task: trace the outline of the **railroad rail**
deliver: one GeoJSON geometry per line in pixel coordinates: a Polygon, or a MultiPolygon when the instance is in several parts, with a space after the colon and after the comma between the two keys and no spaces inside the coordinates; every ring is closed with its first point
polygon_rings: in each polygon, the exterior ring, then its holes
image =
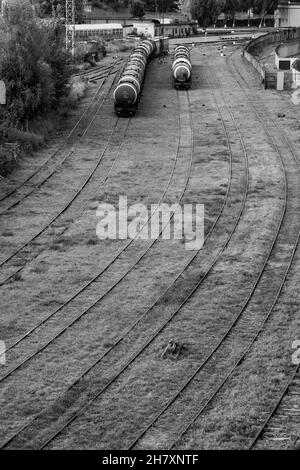
{"type": "MultiPolygon", "coordinates": [[[[71,326],[85,314],[97,303],[115,287],[136,265],[141,259],[150,249],[157,240],[153,240],[148,248],[121,278],[111,287],[109,289],[106,293],[91,306],[81,314],[65,328],[54,338],[41,348],[32,356],[26,360],[0,379],[0,383],[21,367],[26,363],[49,345],[53,341],[59,337],[64,331],[71,326]]],[[[180,155],[179,150],[178,151],[176,157],[174,160],[172,169],[171,174],[166,187],[160,199],[160,204],[166,194],[173,177],[175,169],[178,159],[183,158],[185,154],[180,155]]],[[[177,201],[178,206],[186,190],[190,176],[191,172],[192,158],[192,154],[190,154],[189,159],[189,164],[188,171],[185,182],[184,187],[182,191],[178,203],[177,201]]],[[[133,240],[127,243],[123,251],[131,244],[133,240]]],[[[181,143],[181,139],[179,139],[178,144],[178,149],[180,148],[181,143]]],[[[161,234],[168,224],[166,224],[162,229],[160,233],[161,234]]],[[[154,213],[149,216],[152,217],[154,213]]],[[[142,226],[140,230],[144,229],[142,226]]],[[[112,264],[114,260],[110,263],[112,264]]],[[[22,340],[26,338],[24,337],[22,340]]]]}
{"type": "Polygon", "coordinates": [[[55,167],[50,172],[50,174],[43,179],[33,188],[29,188],[29,192],[19,196],[15,201],[8,205],[1,211],[0,216],[6,212],[19,204],[35,190],[44,184],[49,179],[74,151],[74,145],[79,139],[79,141],[83,139],[86,133],[86,129],[90,122],[89,112],[91,114],[97,106],[97,102],[101,90],[108,76],[104,78],[104,82],[100,84],[96,91],[92,97],[83,113],[64,140],[63,144],[58,147],[51,156],[47,159],[29,176],[19,185],[0,197],[0,202],[6,200],[27,186],[41,171],[49,169],[47,167],[50,163],[54,163],[55,167]],[[59,159],[60,154],[67,149],[68,145],[72,149],[65,155],[63,154],[61,159],[59,159]],[[58,163],[56,160],[55,160],[57,156],[58,163]],[[85,121],[87,118],[87,124],[85,121]]]}
{"type": "MultiPolygon", "coordinates": [[[[228,380],[237,369],[248,353],[261,333],[267,322],[279,298],[286,278],[294,258],[295,253],[299,239],[300,233],[299,230],[293,240],[292,251],[285,267],[282,279],[271,306],[262,318],[255,317],[253,311],[251,316],[255,318],[255,321],[260,320],[257,327],[246,323],[242,324],[242,330],[246,332],[250,331],[250,335],[249,342],[236,361],[220,382],[208,395],[195,414],[190,418],[187,421],[177,434],[175,439],[171,443],[168,443],[168,449],[180,448],[186,436],[193,428],[202,414],[206,411],[228,380]],[[257,328],[255,334],[252,333],[257,328]]],[[[268,261],[283,229],[287,211],[287,178],[285,175],[285,199],[284,210],[281,217],[281,221],[275,236],[270,253],[269,252],[259,276],[251,292],[239,313],[238,317],[234,321],[235,325],[237,320],[241,315],[250,301],[267,266],[268,261]]],[[[270,133],[265,124],[266,119],[259,116],[255,110],[255,113],[271,140],[284,168],[284,164],[280,150],[270,133]]],[[[186,382],[180,391],[173,398],[173,403],[186,388],[196,376],[208,359],[213,356],[211,354],[201,365],[189,382],[186,382]]],[[[222,339],[218,347],[222,345],[224,341],[232,331],[230,329],[222,339]]],[[[205,383],[205,375],[200,382],[205,383]]],[[[253,106],[252,100],[248,98],[251,105],[253,106]]],[[[215,359],[215,365],[219,361],[215,359]]],[[[298,162],[294,162],[296,163],[299,171],[298,162]]],[[[290,170],[289,177],[291,177],[291,168],[290,170]]],[[[155,424],[157,420],[150,425],[155,424]]]]}
{"type": "Polygon", "coordinates": [[[257,449],[270,449],[273,443],[283,444],[287,444],[290,449],[294,444],[299,444],[300,434],[299,428],[300,416],[299,398],[300,396],[300,382],[299,365],[295,367],[293,374],[289,378],[273,404],[266,417],[248,446],[247,445],[248,450],[257,449]],[[292,428],[296,431],[291,435],[291,428],[292,428]]]}
{"type": "MultiPolygon", "coordinates": [[[[45,224],[34,236],[20,246],[13,252],[0,262],[0,268],[7,264],[24,250],[31,246],[35,241],[61,217],[77,198],[88,184],[98,169],[107,150],[107,145],[102,152],[101,151],[99,157],[96,161],[96,163],[83,182],[80,187],[66,204],[48,221],[45,224]]],[[[104,95],[96,111],[80,139],[83,139],[94,121],[98,112],[104,104],[116,80],[116,77],[114,77],[104,95]]],[[[24,265],[16,270],[4,279],[1,279],[0,286],[7,282],[23,269],[27,262],[31,261],[37,257],[40,252],[39,247],[35,247],[36,253],[32,255],[30,252],[30,259],[25,261],[24,265]]],[[[42,183],[43,184],[57,171],[57,167],[42,183]]],[[[31,193],[41,186],[39,185],[34,187],[31,193]]],[[[113,133],[112,131],[109,138],[109,142],[111,141],[113,133]]],[[[64,157],[64,162],[70,155],[70,153],[64,157]]],[[[70,152],[73,153],[74,149],[70,152]]]]}
{"type": "MultiPolygon", "coordinates": [[[[222,210],[223,212],[224,206],[226,203],[226,201],[225,202],[224,200],[224,204],[222,208],[218,218],[220,217],[222,210]]],[[[226,199],[227,200],[229,192],[229,187],[230,187],[229,185],[226,197],[226,199]]],[[[229,147],[230,146],[229,139],[227,135],[228,143],[229,147]]],[[[152,308],[156,305],[154,304],[151,308],[152,308]]],[[[121,341],[122,338],[121,337],[119,341],[121,341]]],[[[141,317],[144,318],[144,317],[145,316],[141,317]]],[[[79,381],[81,380],[79,379],[78,379],[79,381]]],[[[108,383],[107,387],[109,385],[108,383]]],[[[213,231],[213,226],[212,229],[213,231]]],[[[146,345],[147,346],[149,343],[146,345]]],[[[140,321],[139,319],[138,321],[140,321]]],[[[133,326],[135,326],[134,324],[133,326]]],[[[143,349],[145,349],[144,347],[143,349]]],[[[78,384],[78,381],[77,382],[78,384]]],[[[103,390],[102,391],[103,393],[103,390]]]]}
{"type": "MultiPolygon", "coordinates": [[[[230,335],[239,318],[242,320],[242,330],[250,333],[249,343],[238,359],[225,375],[217,387],[210,392],[196,413],[184,423],[180,430],[176,430],[176,438],[168,444],[168,449],[178,448],[184,437],[192,428],[203,413],[211,404],[216,396],[244,359],[250,350],[265,326],[281,293],[286,278],[294,258],[300,235],[299,230],[295,237],[294,231],[291,236],[293,249],[287,262],[280,285],[270,308],[262,319],[254,315],[253,310],[251,315],[252,320],[249,324],[241,317],[249,303],[268,264],[268,261],[283,229],[286,217],[288,200],[287,197],[287,176],[285,176],[285,201],[280,223],[273,242],[271,251],[269,252],[259,276],[251,292],[231,327],[222,338],[220,342],[217,346],[183,385],[180,389],[169,401],[164,408],[138,436],[131,444],[129,448],[134,448],[145,434],[155,425],[159,427],[158,421],[170,408],[194,381],[196,385],[200,383],[209,383],[209,374],[211,374],[211,369],[209,359],[214,358],[215,365],[221,362],[221,353],[218,359],[214,357],[214,353],[225,343],[226,339],[230,339],[230,335]],[[203,369],[206,364],[208,364],[207,373],[199,377],[198,375],[203,369]],[[252,322],[254,318],[258,324],[258,328],[252,322]],[[257,330],[253,336],[253,333],[256,327],[257,330]]],[[[255,109],[255,114],[272,140],[274,148],[282,163],[282,167],[285,168],[280,149],[267,129],[265,124],[266,120],[259,115],[255,109]]],[[[181,402],[181,406],[173,406],[172,412],[175,417],[181,414],[185,404],[187,407],[187,398],[181,402]]],[[[292,170],[299,169],[299,163],[294,159],[296,165],[292,170]]],[[[223,365],[216,368],[220,370],[220,376],[222,373],[223,365]]],[[[191,399],[194,393],[190,392],[187,396],[191,399]]],[[[289,167],[289,178],[291,178],[291,170],[289,167]]],[[[293,157],[295,157],[294,153],[292,152],[293,157]]],[[[249,100],[251,105],[253,102],[249,100]]],[[[287,170],[285,169],[285,175],[287,170]]]]}

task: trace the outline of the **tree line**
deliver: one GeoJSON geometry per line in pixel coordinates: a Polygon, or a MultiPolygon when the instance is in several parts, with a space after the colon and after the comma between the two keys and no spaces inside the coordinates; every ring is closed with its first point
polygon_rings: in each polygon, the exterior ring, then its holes
{"type": "Polygon", "coordinates": [[[211,24],[215,24],[217,19],[221,13],[225,13],[226,17],[234,20],[235,16],[238,11],[248,11],[250,16],[250,11],[263,17],[269,13],[273,13],[277,6],[278,0],[124,0],[116,3],[123,6],[129,7],[133,17],[143,17],[147,11],[155,11],[158,13],[165,13],[175,11],[179,11],[189,17],[197,20],[205,25],[211,24]]]}
{"type": "Polygon", "coordinates": [[[250,11],[252,10],[254,14],[259,14],[263,18],[266,14],[273,13],[277,6],[278,0],[180,0],[178,6],[183,13],[203,23],[203,25],[214,24],[216,23],[217,19],[221,13],[225,13],[226,17],[234,20],[236,13],[240,11],[246,11],[250,16],[250,11]]]}
{"type": "MultiPolygon", "coordinates": [[[[130,12],[133,17],[143,17],[147,11],[154,11],[158,13],[164,13],[178,11],[189,17],[197,20],[205,25],[214,24],[221,13],[225,13],[227,18],[233,19],[238,11],[248,11],[252,10],[254,14],[259,14],[263,17],[269,13],[273,13],[277,6],[278,0],[93,0],[89,3],[94,7],[100,7],[108,6],[113,9],[117,10],[122,7],[130,8],[130,12]]],[[[65,12],[65,0],[36,0],[40,16],[48,16],[55,13],[64,16],[65,12]]],[[[75,0],[76,14],[76,21],[81,22],[83,18],[83,0],[75,0]]]]}

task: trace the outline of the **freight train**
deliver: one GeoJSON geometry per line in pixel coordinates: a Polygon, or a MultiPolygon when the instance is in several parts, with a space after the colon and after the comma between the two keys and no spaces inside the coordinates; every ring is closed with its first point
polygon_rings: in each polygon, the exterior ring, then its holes
{"type": "Polygon", "coordinates": [[[158,38],[144,40],[140,42],[131,55],[123,71],[122,75],[114,92],[115,111],[118,116],[133,116],[137,110],[145,76],[146,68],[149,61],[153,58],[162,55],[166,55],[169,50],[169,38],[156,37],[158,38]]]}
{"type": "Polygon", "coordinates": [[[177,89],[189,89],[191,85],[192,77],[192,65],[190,59],[190,53],[189,48],[183,45],[179,45],[175,50],[174,59],[172,66],[173,82],[173,86],[177,89]]]}

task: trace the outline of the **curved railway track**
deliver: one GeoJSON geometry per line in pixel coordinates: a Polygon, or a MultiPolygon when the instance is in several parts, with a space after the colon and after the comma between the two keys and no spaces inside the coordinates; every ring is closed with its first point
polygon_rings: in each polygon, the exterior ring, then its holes
{"type": "MultiPolygon", "coordinates": [[[[95,165],[82,183],[80,187],[66,204],[31,238],[20,246],[12,253],[0,262],[0,268],[7,264],[9,261],[14,260],[16,256],[20,255],[22,260],[22,251],[29,248],[33,249],[32,245],[36,242],[39,237],[43,234],[52,226],[54,222],[58,221],[63,214],[64,214],[87,186],[96,172],[98,170],[103,159],[108,150],[114,135],[117,131],[117,127],[120,126],[118,118],[110,134],[107,142],[103,149],[100,153],[95,165]]],[[[0,281],[0,286],[7,282],[23,269],[26,264],[36,258],[41,251],[40,247],[35,247],[36,251],[33,255],[31,250],[29,254],[29,258],[25,259],[25,263],[19,268],[0,281]]],[[[83,138],[92,124],[98,112],[105,101],[116,79],[114,79],[106,92],[104,97],[99,106],[96,113],[93,117],[81,138],[83,138]]],[[[32,192],[36,190],[39,186],[39,185],[33,189],[32,192]]],[[[122,137],[122,128],[119,133],[122,137]]],[[[48,177],[50,178],[57,169],[48,177]]],[[[43,185],[46,180],[43,180],[43,185]]]]}
{"type": "MultiPolygon", "coordinates": [[[[73,295],[62,305],[24,335],[6,348],[6,353],[22,342],[25,339],[65,307],[89,286],[97,280],[101,274],[106,271],[123,252],[132,244],[135,239],[131,239],[125,245],[105,267],[100,272],[95,275],[93,279],[88,282],[73,295]]],[[[78,316],[54,338],[48,343],[41,348],[38,352],[42,350],[55,339],[63,333],[69,326],[73,324],[81,318],[87,313],[123,279],[137,264],[141,260],[154,244],[157,240],[152,240],[146,251],[143,252],[126,273],[113,284],[108,290],[82,313],[78,316]]],[[[167,192],[172,180],[178,159],[179,152],[174,160],[171,173],[165,188],[158,204],[162,202],[167,192]]],[[[15,368],[0,378],[0,383],[12,374],[16,370],[18,369],[34,356],[31,356],[15,368]]],[[[181,192],[181,196],[177,204],[179,204],[185,192],[189,179],[191,171],[191,158],[189,157],[190,162],[186,179],[183,191],[181,192]]],[[[154,212],[150,214],[150,219],[154,214],[154,212]]],[[[180,147],[180,140],[177,146],[180,147]]],[[[140,231],[144,228],[141,226],[140,231]]]]}
{"type": "MultiPolygon", "coordinates": [[[[85,199],[83,206],[81,207],[72,215],[70,223],[66,226],[62,227],[50,240],[46,240],[42,247],[39,245],[33,245],[28,256],[27,256],[24,264],[12,273],[11,273],[6,277],[1,279],[0,283],[0,287],[16,277],[16,275],[22,272],[25,267],[34,260],[52,244],[61,240],[65,234],[79,217],[83,214],[88,206],[88,203],[95,198],[108,179],[120,155],[122,146],[128,130],[130,121],[128,123],[123,130],[121,127],[118,137],[121,140],[116,144],[111,141],[116,133],[118,121],[112,131],[107,143],[104,148],[100,153],[100,158],[97,165],[93,170],[86,181],[77,192],[71,202],[66,205],[61,213],[50,222],[48,227],[49,229],[54,221],[55,221],[72,205],[76,198],[80,195],[92,178],[96,179],[96,172],[103,167],[99,164],[101,163],[105,165],[104,159],[106,155],[110,151],[110,147],[116,147],[116,149],[113,153],[114,157],[104,177],[101,178],[100,183],[97,183],[97,189],[92,191],[85,199]]],[[[35,239],[32,239],[26,247],[30,246],[35,239]]],[[[44,233],[45,229],[40,235],[44,233]]]]}
{"type": "MultiPolygon", "coordinates": [[[[93,107],[97,105],[97,98],[106,80],[110,75],[118,72],[118,69],[122,67],[127,59],[119,59],[113,64],[106,67],[101,66],[91,71],[84,71],[72,76],[90,76],[91,80],[104,80],[97,89],[84,111],[73,127],[64,140],[64,142],[30,175],[20,184],[16,186],[0,197],[0,203],[15,194],[23,188],[45,168],[51,162],[70,144],[72,153],[73,149],[73,145],[77,141],[79,135],[79,141],[84,137],[86,129],[86,125],[84,121],[86,118],[89,112],[93,111],[93,107]],[[83,124],[83,129],[79,128],[83,124]],[[117,70],[113,70],[117,67],[117,70]]],[[[32,192],[23,196],[0,212],[0,216],[8,210],[16,206],[32,192]]],[[[63,159],[57,163],[59,166],[66,161],[63,159]]],[[[46,180],[39,183],[41,185],[49,179],[50,175],[46,180]]],[[[6,184],[10,182],[3,178],[6,184]]],[[[70,154],[70,152],[67,156],[67,159],[70,154]]]]}
{"type": "MultiPolygon", "coordinates": [[[[212,401],[224,385],[228,379],[236,369],[252,346],[265,325],[279,297],[287,274],[292,263],[299,238],[299,233],[296,244],[294,244],[294,250],[291,254],[290,262],[287,266],[279,289],[267,314],[264,318],[259,329],[248,345],[242,356],[239,357],[237,361],[218,387],[213,391],[201,408],[184,427],[169,446],[169,448],[176,447],[183,437],[190,429],[198,418],[212,401]]],[[[297,374],[298,370],[298,366],[295,372],[288,382],[270,413],[268,415],[251,444],[250,448],[256,445],[264,434],[270,421],[278,411],[282,401],[292,392],[292,396],[294,391],[294,386],[293,382],[296,381],[296,387],[299,387],[297,374]]],[[[61,427],[58,431],[56,430],[54,434],[49,438],[41,443],[39,448],[43,449],[51,444],[67,427],[70,424],[79,416],[113,383],[130,364],[134,361],[137,356],[135,356],[130,363],[125,364],[125,366],[119,374],[113,377],[111,381],[94,397],[93,397],[65,423],[61,427]]],[[[252,294],[255,290],[261,277],[264,272],[272,252],[277,240],[283,224],[287,209],[287,185],[285,185],[285,202],[279,226],[272,244],[272,247],[264,264],[259,279],[257,279],[252,292],[246,303],[248,304],[251,298],[252,294]]],[[[169,406],[162,411],[156,417],[139,435],[129,446],[129,448],[133,448],[137,446],[144,435],[156,424],[158,420],[169,408],[179,396],[182,392],[191,382],[191,380],[175,396],[169,406]]],[[[26,425],[16,434],[5,443],[3,445],[4,448],[14,444],[14,442],[21,438],[21,442],[23,443],[21,434],[25,434],[26,438],[26,431],[36,420],[42,416],[42,412],[26,425]]],[[[260,115],[257,111],[257,117],[264,127],[281,161],[281,151],[269,129],[265,124],[265,116],[260,115]]],[[[79,383],[87,372],[89,372],[95,365],[94,363],[90,368],[69,387],[67,391],[79,383]]],[[[227,108],[235,123],[235,121],[227,102],[227,108]]],[[[150,343],[149,343],[137,354],[140,354],[150,343]]],[[[237,321],[237,317],[231,327],[231,329],[237,321]]],[[[212,353],[212,354],[218,349],[219,345],[212,353]]],[[[236,124],[236,129],[240,132],[238,127],[236,124]]],[[[247,305],[243,304],[244,310],[247,305]]],[[[226,339],[223,336],[222,342],[226,339]]],[[[282,160],[282,165],[284,169],[284,164],[282,160]]],[[[97,363],[102,359],[97,359],[97,363]]],[[[227,332],[226,337],[228,336],[229,332],[227,332]]],[[[284,170],[284,174],[286,174],[286,170],[284,170]]],[[[40,426],[37,430],[41,430],[40,426]]],[[[284,408],[283,412],[287,411],[284,408]]],[[[226,198],[228,196],[228,189],[226,198]]],[[[119,338],[118,342],[122,340],[119,338]]],[[[196,377],[194,373],[193,378],[196,377]]],[[[63,398],[65,392],[61,397],[63,398]]],[[[43,423],[46,424],[47,420],[43,423]]],[[[249,103],[253,106],[253,103],[249,103]]],[[[154,338],[150,341],[152,342],[154,338]]]]}
{"type": "MultiPolygon", "coordinates": [[[[214,359],[216,353],[218,353],[220,348],[224,347],[232,332],[238,323],[246,309],[255,291],[263,273],[266,267],[281,227],[286,209],[285,203],[281,214],[280,221],[276,234],[273,240],[269,251],[259,275],[245,301],[229,327],[218,342],[211,351],[199,365],[184,382],[180,388],[168,401],[165,405],[150,422],[137,436],[129,445],[127,449],[132,449],[137,448],[142,439],[154,426],[158,424],[160,419],[168,412],[170,412],[172,406],[176,405],[176,401],[180,399],[182,395],[187,389],[196,379],[201,372],[203,375],[197,384],[204,383],[209,383],[209,376],[211,375],[213,364],[219,362],[214,359]]],[[[170,438],[162,444],[163,448],[173,449],[195,422],[214,397],[216,393],[215,389],[201,408],[188,422],[180,426],[180,431],[176,430],[176,439],[170,442],[170,438]]],[[[175,417],[181,416],[181,423],[184,419],[184,414],[189,407],[189,401],[195,392],[194,388],[185,401],[184,405],[181,404],[181,408],[173,411],[175,417]]],[[[243,139],[238,126],[227,101],[222,92],[221,93],[226,107],[235,125],[242,143],[243,139]]],[[[219,360],[221,360],[222,355],[226,354],[226,348],[219,356],[219,360]]],[[[235,369],[240,362],[240,359],[235,365],[235,369]]],[[[220,92],[220,87],[217,82],[217,86],[220,92]]],[[[244,151],[246,152],[245,146],[243,142],[244,151]]],[[[246,325],[242,328],[246,331],[246,325]]]]}
{"type": "MultiPolygon", "coordinates": [[[[109,388],[133,363],[151,344],[186,304],[198,290],[201,285],[208,275],[229,243],[234,233],[239,222],[245,207],[246,197],[248,189],[249,179],[249,172],[247,154],[243,145],[245,161],[246,175],[246,186],[244,191],[242,203],[238,214],[235,221],[234,226],[222,248],[209,266],[201,279],[178,307],[167,319],[162,325],[160,325],[148,341],[133,355],[110,381],[93,397],[65,423],[46,441],[38,448],[45,449],[75,420],[109,388]]],[[[214,95],[215,100],[223,126],[225,130],[231,160],[232,162],[232,154],[229,136],[226,130],[225,122],[220,111],[220,108],[214,95]]],[[[136,442],[132,442],[128,447],[128,449],[132,449],[136,442]]],[[[143,433],[144,436],[145,428],[139,436],[137,440],[139,440],[143,433]]],[[[156,304],[156,303],[150,308],[152,309],[156,304]]]]}
{"type": "MultiPolygon", "coordinates": [[[[28,358],[0,379],[0,383],[25,364],[43,350],[51,343],[67,330],[71,326],[90,310],[95,305],[105,296],[118,284],[122,281],[128,273],[132,270],[151,248],[157,240],[153,240],[150,245],[147,249],[121,278],[119,278],[115,284],[108,289],[102,297],[98,299],[95,303],[87,309],[70,323],[57,335],[30,357],[28,358]]],[[[181,147],[183,141],[187,139],[183,136],[179,138],[176,158],[174,160],[172,169],[171,174],[168,181],[165,189],[160,199],[159,205],[163,200],[171,183],[175,170],[177,162],[180,157],[180,151],[181,153],[181,159],[184,155],[184,148],[181,147]]],[[[181,200],[183,197],[187,187],[189,180],[191,172],[192,160],[192,153],[190,153],[189,158],[189,165],[187,175],[185,181],[184,187],[182,191],[177,205],[179,205],[181,200]]],[[[29,332],[8,348],[9,349],[13,348],[14,346],[18,344],[41,325],[39,325],[29,332]]],[[[134,240],[130,240],[121,251],[122,253],[134,240]]],[[[109,264],[110,266],[119,255],[118,253],[115,258],[109,264]]],[[[166,224],[161,230],[160,235],[165,228],[169,224],[166,224]]],[[[150,214],[150,218],[153,216],[154,212],[150,214]]],[[[41,323],[42,324],[50,318],[49,316],[46,320],[41,323]]],[[[99,276],[99,275],[94,278],[95,281],[99,276]]],[[[143,228],[141,226],[140,232],[143,228]]]]}
{"type": "Polygon", "coordinates": [[[37,169],[20,184],[0,198],[0,202],[5,201],[15,195],[16,195],[15,200],[11,201],[0,213],[0,217],[4,215],[8,211],[12,209],[21,203],[25,199],[49,180],[57,171],[66,160],[73,154],[76,147],[82,140],[85,136],[87,131],[105,100],[105,99],[113,85],[113,82],[105,94],[104,92],[104,100],[101,100],[102,96],[100,93],[109,75],[107,75],[94,94],[84,112],[74,126],[64,141],[47,160],[42,163],[37,169]],[[42,176],[38,182],[34,184],[33,180],[43,172],[47,173],[42,176]],[[22,190],[25,194],[19,194],[22,190]],[[69,146],[71,148],[65,153],[69,146]]]}
{"type": "MultiPolygon", "coordinates": [[[[270,448],[270,444],[274,442],[287,444],[291,446],[295,443],[299,443],[300,435],[300,410],[299,403],[300,391],[299,364],[294,369],[284,385],[282,390],[276,399],[270,410],[266,410],[266,417],[248,446],[247,449],[266,448],[270,448]],[[299,429],[295,433],[291,433],[291,429],[299,429]]],[[[227,62],[240,88],[244,89],[241,83],[242,82],[247,90],[249,86],[232,59],[230,67],[229,60],[234,58],[229,56],[227,62]]],[[[270,120],[280,135],[282,135],[300,171],[300,165],[291,143],[282,127],[272,119],[270,120]]]]}
{"type": "MultiPolygon", "coordinates": [[[[184,445],[184,439],[189,432],[191,432],[197,421],[212,402],[231,376],[237,369],[248,353],[263,330],[280,296],[284,284],[294,258],[298,244],[300,235],[299,227],[297,227],[297,233],[292,235],[292,249],[286,265],[280,282],[270,307],[262,317],[254,328],[254,334],[248,338],[248,343],[242,353],[235,362],[219,383],[208,395],[203,401],[197,411],[177,432],[176,438],[168,444],[168,449],[179,448],[184,445]]],[[[289,224],[286,219],[288,199],[288,188],[291,189],[292,183],[296,184],[292,176],[293,172],[300,169],[299,164],[291,147],[290,152],[295,166],[287,170],[286,167],[291,167],[291,162],[288,163],[283,161],[282,153],[273,136],[270,132],[265,123],[270,121],[270,117],[265,115],[261,116],[253,104],[253,100],[247,96],[249,102],[259,121],[272,142],[274,148],[280,159],[285,170],[285,176],[288,172],[289,178],[285,177],[285,203],[280,225],[277,230],[273,245],[269,255],[270,255],[279,239],[280,235],[284,230],[284,223],[289,224]]],[[[247,305],[245,303],[239,315],[243,312],[250,301],[260,279],[264,273],[270,256],[268,256],[254,288],[247,300],[247,305]]],[[[256,438],[251,445],[254,445],[256,441],[262,433],[265,427],[275,412],[275,408],[273,408],[270,414],[257,434],[256,438]]],[[[242,327],[244,331],[253,333],[253,325],[245,323],[242,327]]],[[[280,398],[280,402],[285,394],[285,390],[280,398]]],[[[174,398],[173,402],[178,398],[179,394],[174,398]]],[[[288,382],[289,385],[293,379],[292,377],[288,382]]],[[[222,338],[221,345],[226,337],[222,338]]],[[[185,387],[191,383],[186,382],[185,387]]],[[[286,140],[287,145],[291,144],[286,140]]],[[[201,378],[203,379],[205,384],[205,378],[201,378]]],[[[254,316],[254,311],[251,315],[254,316]]],[[[237,318],[234,321],[236,324],[237,318]]]]}
{"type": "MultiPolygon", "coordinates": [[[[154,336],[137,354],[138,355],[150,344],[157,335],[157,332],[154,336]]],[[[230,186],[228,186],[228,189],[225,201],[218,218],[220,217],[226,203],[229,194],[229,190],[230,186]]],[[[71,387],[74,387],[74,385],[78,384],[80,381],[84,376],[95,364],[90,367],[89,370],[84,373],[71,387]]],[[[102,389],[100,393],[104,393],[102,392],[118,377],[116,376],[107,384],[106,385],[104,389],[102,389]]],[[[68,421],[68,423],[73,421],[78,415],[78,414],[82,412],[81,408],[80,412],[72,416],[71,421],[68,421]]],[[[127,368],[129,364],[127,363],[120,373],[119,372],[118,376],[127,368]]],[[[230,150],[230,144],[228,134],[227,136],[227,140],[229,148],[230,150]]],[[[27,425],[23,430],[26,434],[26,427],[27,429],[27,433],[28,431],[27,425]]],[[[134,360],[136,356],[130,360],[130,364],[134,360]]],[[[144,314],[142,318],[138,320],[138,322],[142,320],[144,318],[144,314]]],[[[154,302],[156,303],[149,309],[153,308],[158,301],[154,302]]],[[[89,405],[85,404],[83,408],[84,409],[89,405]]],[[[118,340],[118,342],[122,340],[124,336],[118,340]]],[[[93,397],[92,401],[93,401],[98,397],[93,397]]],[[[12,443],[11,439],[7,444],[12,443]]],[[[135,326],[137,322],[132,326],[131,330],[134,326],[135,326]]],[[[238,221],[241,214],[239,212],[239,214],[238,221]]],[[[101,358],[96,362],[98,363],[102,358],[101,358]]],[[[14,437],[18,438],[19,434],[14,437]]],[[[170,319],[164,324],[166,325],[170,319]]],[[[193,259],[196,258],[194,254],[193,259]]],[[[109,351],[108,351],[104,354],[106,355],[109,351]]],[[[39,418],[42,414],[42,412],[39,416],[39,418]]],[[[224,120],[223,122],[223,127],[224,125],[224,120]]],[[[230,173],[231,175],[231,171],[230,169],[230,173]]],[[[215,221],[216,225],[217,221],[215,221]]],[[[180,273],[178,277],[181,275],[180,273]]],[[[145,313],[147,314],[149,311],[145,313]]],[[[115,343],[114,348],[116,345],[115,343]]],[[[99,392],[98,395],[96,396],[99,396],[99,392]]],[[[230,155],[231,157],[231,152],[230,155]]],[[[213,231],[213,226],[212,229],[213,231]]],[[[34,420],[36,419],[35,417],[34,420]]]]}
{"type": "Polygon", "coordinates": [[[300,430],[299,426],[300,420],[300,408],[299,404],[300,398],[300,382],[299,365],[295,367],[293,374],[289,378],[273,404],[271,410],[268,410],[266,417],[248,446],[247,445],[248,450],[257,449],[270,449],[274,443],[282,444],[288,444],[290,449],[295,444],[299,444],[300,434],[300,430]],[[290,435],[291,425],[294,426],[295,434],[290,435]]]}

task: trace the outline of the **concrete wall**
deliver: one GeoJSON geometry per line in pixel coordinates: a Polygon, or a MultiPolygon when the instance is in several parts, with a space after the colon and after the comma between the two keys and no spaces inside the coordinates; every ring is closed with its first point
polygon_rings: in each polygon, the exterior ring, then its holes
{"type": "MultiPolygon", "coordinates": [[[[281,30],[264,35],[252,40],[244,49],[244,56],[247,61],[251,63],[258,72],[262,78],[262,82],[265,88],[277,88],[281,81],[276,72],[270,72],[261,64],[257,58],[267,45],[278,42],[282,42],[290,40],[300,39],[300,28],[292,28],[294,29],[281,30]]],[[[291,71],[286,71],[284,77],[284,89],[290,89],[294,87],[293,75],[291,71]]]]}
{"type": "Polygon", "coordinates": [[[300,26],[299,28],[287,29],[280,30],[263,35],[257,38],[252,40],[246,47],[247,52],[253,55],[255,55],[263,51],[266,46],[278,42],[284,42],[289,40],[300,39],[300,26]]]}
{"type": "Polygon", "coordinates": [[[265,79],[266,71],[264,67],[248,52],[245,49],[244,54],[244,56],[248,62],[250,62],[254,68],[255,68],[262,78],[264,84],[265,79]]]}
{"type": "Polygon", "coordinates": [[[284,58],[288,57],[292,57],[300,53],[300,42],[296,41],[298,42],[292,43],[288,43],[281,45],[277,47],[276,52],[277,53],[279,57],[284,57],[284,58]]]}

